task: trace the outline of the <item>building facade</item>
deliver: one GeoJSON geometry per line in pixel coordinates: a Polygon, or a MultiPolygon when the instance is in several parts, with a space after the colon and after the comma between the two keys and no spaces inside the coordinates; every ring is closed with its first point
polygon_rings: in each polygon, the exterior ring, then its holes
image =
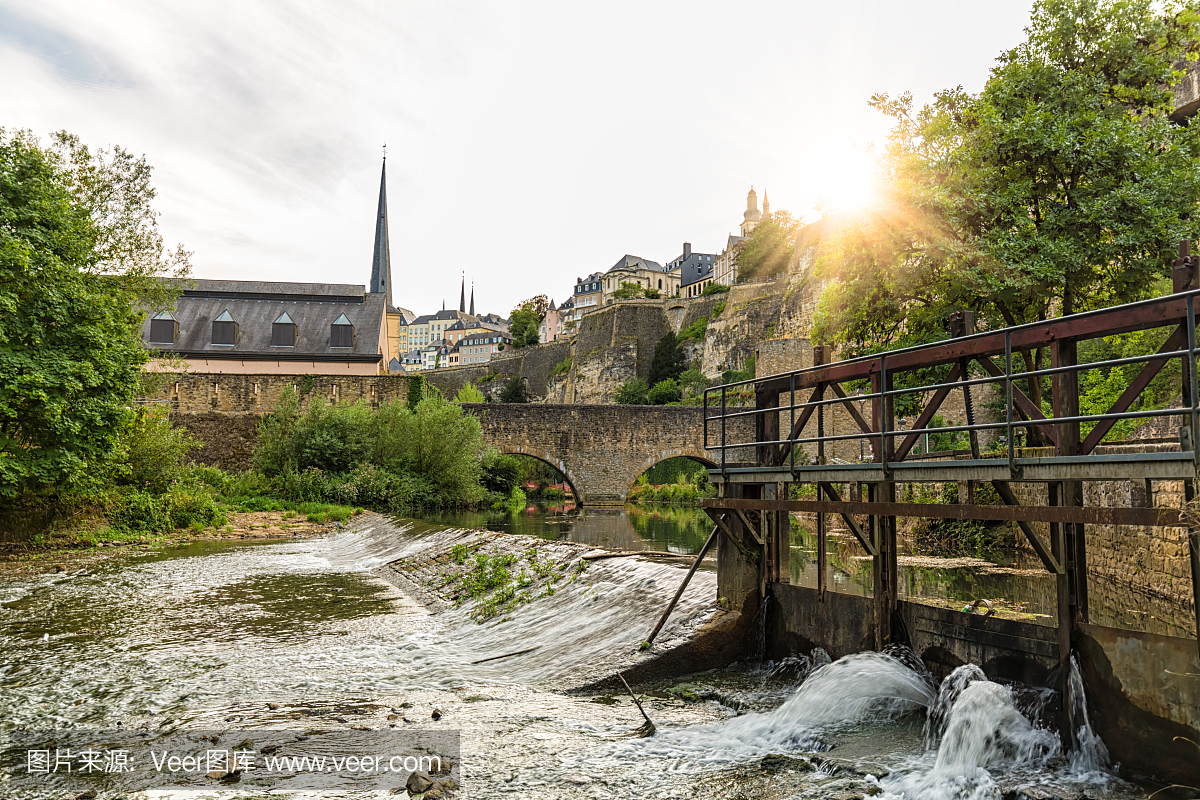
{"type": "Polygon", "coordinates": [[[281,373],[373,375],[386,373],[388,341],[386,323],[386,302],[384,294],[367,292],[362,285],[196,280],[193,286],[184,289],[174,309],[159,309],[148,315],[141,333],[148,349],[181,357],[193,373],[281,373]]]}
{"type": "Polygon", "coordinates": [[[604,274],[602,284],[603,289],[602,298],[603,305],[608,305],[615,301],[615,294],[624,283],[634,283],[658,292],[661,297],[671,297],[677,295],[679,290],[679,276],[656,262],[637,256],[626,254],[611,268],[604,274]]]}
{"type": "Polygon", "coordinates": [[[757,205],[757,195],[752,186],[747,196],[747,206],[739,229],[740,235],[729,235],[724,249],[716,259],[714,267],[714,278],[716,282],[726,285],[733,285],[737,279],[737,258],[743,243],[762,220],[770,217],[769,200],[765,191],[762,211],[760,212],[757,205]]]}
{"type": "Polygon", "coordinates": [[[666,265],[669,270],[679,276],[679,295],[683,297],[692,297],[699,296],[705,286],[714,281],[717,254],[694,253],[690,243],[684,242],[681,255],[666,265]]]}
{"type": "Polygon", "coordinates": [[[551,300],[549,307],[539,326],[539,343],[545,343],[555,341],[562,335],[563,316],[556,307],[554,301],[551,300]]]}

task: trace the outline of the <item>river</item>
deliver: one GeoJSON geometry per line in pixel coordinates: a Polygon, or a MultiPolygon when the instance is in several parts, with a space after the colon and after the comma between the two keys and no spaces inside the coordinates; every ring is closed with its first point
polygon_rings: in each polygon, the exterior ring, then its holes
{"type": "MultiPolygon", "coordinates": [[[[249,544],[219,541],[137,549],[63,573],[0,575],[0,731],[74,729],[162,732],[276,730],[299,740],[327,731],[366,738],[375,730],[457,732],[461,739],[461,797],[609,798],[853,797],[882,791],[884,797],[993,797],[1028,784],[1052,794],[1129,798],[1146,794],[1110,776],[1096,753],[1060,755],[1053,735],[1026,722],[1029,696],[983,680],[962,679],[947,703],[934,684],[892,657],[866,653],[827,665],[802,658],[782,665],[744,665],[695,676],[683,690],[672,679],[650,685],[646,708],[659,733],[646,739],[633,736],[643,718],[627,696],[561,693],[552,677],[581,671],[602,652],[633,652],[647,625],[677,586],[681,567],[637,558],[599,561],[553,595],[481,625],[454,607],[435,615],[379,575],[381,566],[401,556],[415,557],[463,527],[486,527],[613,548],[694,552],[708,533],[695,509],[629,509],[622,513],[485,515],[481,518],[383,522],[318,538],[249,544]],[[928,709],[942,704],[941,743],[926,749],[924,727],[928,709]],[[478,663],[521,647],[545,649],[518,659],[478,663]]],[[[675,635],[711,612],[715,575],[700,573],[681,604],[675,635]]],[[[217,785],[201,776],[171,797],[263,797],[262,785],[217,785]]],[[[101,797],[133,796],[114,778],[99,784],[101,797]]],[[[321,796],[385,796],[380,789],[355,786],[321,796]]],[[[802,579],[808,567],[794,559],[793,574],[802,579]]],[[[405,783],[391,774],[383,790],[405,783]]]]}

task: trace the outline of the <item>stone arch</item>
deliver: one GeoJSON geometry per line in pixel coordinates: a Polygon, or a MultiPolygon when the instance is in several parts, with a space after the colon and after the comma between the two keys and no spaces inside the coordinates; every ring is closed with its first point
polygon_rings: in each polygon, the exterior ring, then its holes
{"type": "Polygon", "coordinates": [[[665,307],[665,312],[672,329],[677,334],[681,329],[687,313],[688,306],[678,300],[668,301],[665,307]]]}
{"type": "Polygon", "coordinates": [[[498,447],[501,453],[528,456],[539,460],[552,466],[562,473],[571,488],[577,505],[583,505],[584,495],[576,478],[568,466],[558,457],[536,448],[517,445],[503,445],[498,447]]]}
{"type": "Polygon", "coordinates": [[[655,465],[670,458],[685,457],[698,462],[710,468],[715,468],[719,466],[703,449],[692,446],[685,446],[660,451],[645,458],[626,483],[625,493],[627,496],[641,474],[655,465]]]}

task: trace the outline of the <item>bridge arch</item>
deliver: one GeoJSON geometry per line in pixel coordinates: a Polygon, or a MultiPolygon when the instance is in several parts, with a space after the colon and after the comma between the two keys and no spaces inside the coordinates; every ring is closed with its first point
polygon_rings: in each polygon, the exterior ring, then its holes
{"type": "Polygon", "coordinates": [[[528,456],[534,458],[555,468],[563,475],[571,489],[577,505],[581,498],[578,482],[568,466],[558,457],[535,447],[510,444],[498,445],[499,451],[504,454],[528,456]]]}
{"type": "Polygon", "coordinates": [[[649,469],[657,464],[670,458],[685,457],[697,462],[709,468],[715,468],[720,466],[710,458],[708,453],[699,447],[689,446],[661,450],[646,457],[627,482],[626,491],[626,496],[636,483],[638,478],[649,469]]]}

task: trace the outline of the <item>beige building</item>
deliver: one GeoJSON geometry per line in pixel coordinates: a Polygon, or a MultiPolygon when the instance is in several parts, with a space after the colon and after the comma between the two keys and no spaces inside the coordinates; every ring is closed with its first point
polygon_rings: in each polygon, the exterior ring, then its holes
{"type": "Polygon", "coordinates": [[[717,256],[714,273],[716,282],[726,285],[733,285],[737,279],[737,258],[741,245],[763,218],[769,218],[770,214],[768,197],[764,191],[763,210],[759,211],[757,203],[757,195],[752,186],[747,196],[747,206],[740,227],[740,235],[729,235],[724,251],[717,256]]]}
{"type": "Polygon", "coordinates": [[[602,282],[602,305],[608,305],[615,301],[615,294],[624,283],[634,283],[658,292],[661,297],[672,297],[677,295],[679,291],[680,277],[678,271],[673,272],[654,261],[627,254],[604,274],[602,282]]]}

